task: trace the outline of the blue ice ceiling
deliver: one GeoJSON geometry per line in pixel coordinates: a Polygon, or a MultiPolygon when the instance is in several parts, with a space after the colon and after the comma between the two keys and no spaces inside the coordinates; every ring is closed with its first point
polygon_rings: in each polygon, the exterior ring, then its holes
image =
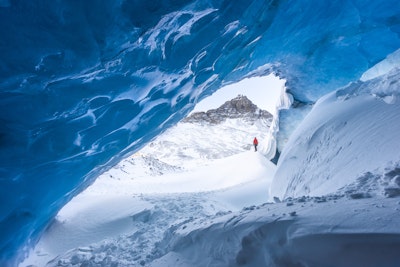
{"type": "Polygon", "coordinates": [[[226,84],[237,81],[245,77],[265,75],[272,72],[287,80],[287,88],[299,102],[312,103],[324,94],[359,78],[362,73],[400,47],[400,2],[396,0],[367,1],[363,0],[331,1],[310,0],[306,1],[190,0],[48,1],[0,0],[0,257],[0,266],[13,265],[25,252],[25,245],[32,244],[61,207],[70,199],[89,185],[98,174],[129,153],[136,150],[189,112],[195,102],[226,84]]]}

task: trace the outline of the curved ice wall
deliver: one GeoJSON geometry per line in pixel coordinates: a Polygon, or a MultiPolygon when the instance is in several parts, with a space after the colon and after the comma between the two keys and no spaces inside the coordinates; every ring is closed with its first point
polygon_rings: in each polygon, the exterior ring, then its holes
{"type": "Polygon", "coordinates": [[[0,0],[0,7],[0,266],[12,265],[23,256],[25,245],[31,244],[63,205],[72,197],[84,189],[101,172],[123,156],[137,149],[188,113],[196,101],[211,93],[222,85],[247,77],[264,75],[273,72],[287,80],[288,90],[299,103],[311,104],[321,96],[359,77],[364,71],[400,47],[400,5],[398,0],[367,1],[363,0],[342,1],[214,0],[160,0],[78,1],[0,0]]]}

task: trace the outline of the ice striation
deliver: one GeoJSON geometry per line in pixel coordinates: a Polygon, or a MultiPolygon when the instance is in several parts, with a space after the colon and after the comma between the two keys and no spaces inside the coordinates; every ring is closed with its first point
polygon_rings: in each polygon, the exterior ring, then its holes
{"type": "MultiPolygon", "coordinates": [[[[13,266],[24,257],[28,247],[32,245],[61,207],[90,184],[100,174],[128,155],[142,147],[154,137],[176,123],[190,112],[196,102],[224,85],[249,77],[273,73],[287,80],[287,90],[300,107],[312,104],[324,95],[362,78],[368,86],[380,79],[380,75],[392,68],[391,83],[397,73],[395,52],[400,48],[400,4],[397,0],[379,1],[286,1],[159,0],[155,1],[124,0],[99,2],[92,0],[78,2],[62,1],[0,1],[0,109],[0,266],[13,266]],[[380,62],[384,62],[372,71],[364,73],[380,62]]],[[[293,109],[279,119],[280,128],[291,132],[291,124],[302,119],[293,109]]],[[[387,103],[394,103],[397,95],[379,91],[370,93],[387,103]]],[[[281,195],[296,194],[297,190],[292,187],[288,192],[276,191],[281,195]]],[[[288,174],[282,183],[294,176],[288,174]]],[[[286,161],[291,157],[286,153],[286,161]]],[[[313,140],[318,140],[318,133],[313,140]]]]}

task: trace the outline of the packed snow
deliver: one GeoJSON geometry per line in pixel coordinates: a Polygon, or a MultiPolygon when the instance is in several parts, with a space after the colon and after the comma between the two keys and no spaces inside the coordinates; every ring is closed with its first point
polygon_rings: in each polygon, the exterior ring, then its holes
{"type": "MultiPolygon", "coordinates": [[[[276,168],[260,154],[253,151],[245,151],[229,157],[210,161],[200,168],[175,172],[132,179],[128,175],[115,178],[103,176],[91,187],[68,204],[58,215],[30,256],[21,266],[141,266],[336,266],[397,266],[400,260],[399,199],[381,196],[367,197],[355,197],[351,194],[341,194],[318,197],[302,197],[272,204],[268,199],[268,190],[276,168]],[[174,176],[173,182],[167,181],[174,176]]],[[[144,162],[138,168],[151,168],[155,166],[144,162]]],[[[395,174],[400,175],[400,169],[395,174]]]]}
{"type": "Polygon", "coordinates": [[[60,212],[51,226],[46,232],[30,257],[21,266],[32,264],[39,266],[59,266],[79,266],[83,263],[90,262],[96,266],[111,266],[113,262],[121,266],[138,266],[150,262],[159,256],[158,246],[169,232],[178,227],[192,222],[196,224],[236,211],[240,211],[244,206],[259,205],[268,200],[268,189],[276,167],[260,154],[250,150],[220,159],[210,160],[203,160],[203,165],[189,169],[167,168],[163,165],[154,164],[155,160],[149,161],[148,157],[141,154],[135,155],[125,161],[125,175],[122,175],[121,169],[112,170],[98,178],[95,184],[73,200],[60,212]],[[152,174],[134,176],[136,170],[148,170],[152,174]]]}

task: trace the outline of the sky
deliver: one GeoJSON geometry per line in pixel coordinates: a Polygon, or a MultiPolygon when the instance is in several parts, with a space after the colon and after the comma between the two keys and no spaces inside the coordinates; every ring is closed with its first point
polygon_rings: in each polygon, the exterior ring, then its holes
{"type": "Polygon", "coordinates": [[[273,114],[275,114],[276,103],[280,95],[281,90],[285,83],[285,80],[279,78],[272,74],[268,75],[269,76],[247,78],[237,83],[225,86],[215,92],[215,93],[199,102],[192,112],[206,111],[208,110],[217,108],[227,101],[233,99],[239,94],[247,96],[250,100],[260,108],[268,111],[273,114]]]}

